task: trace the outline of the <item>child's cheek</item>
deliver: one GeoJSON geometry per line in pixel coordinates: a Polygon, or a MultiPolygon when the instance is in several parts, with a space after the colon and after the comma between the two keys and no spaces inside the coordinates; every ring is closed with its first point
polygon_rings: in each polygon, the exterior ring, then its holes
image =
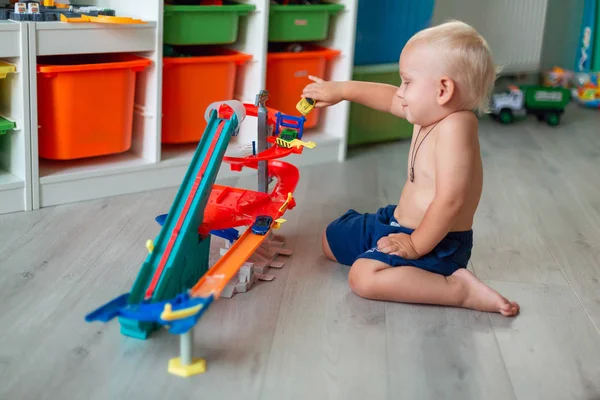
{"type": "Polygon", "coordinates": [[[412,104],[414,100],[413,97],[413,91],[407,86],[404,93],[404,98],[408,106],[411,106],[411,102],[412,104]]]}

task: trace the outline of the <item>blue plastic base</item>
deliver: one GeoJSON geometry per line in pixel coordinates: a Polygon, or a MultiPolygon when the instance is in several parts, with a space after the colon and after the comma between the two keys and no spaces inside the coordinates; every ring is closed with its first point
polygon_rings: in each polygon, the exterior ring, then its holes
{"type": "MultiPolygon", "coordinates": [[[[211,231],[210,234],[222,238],[231,242],[232,243],[240,237],[239,232],[234,228],[227,228],[229,229],[215,230],[211,231]]],[[[161,226],[163,226],[167,218],[168,214],[161,214],[155,218],[156,222],[161,226]]]]}

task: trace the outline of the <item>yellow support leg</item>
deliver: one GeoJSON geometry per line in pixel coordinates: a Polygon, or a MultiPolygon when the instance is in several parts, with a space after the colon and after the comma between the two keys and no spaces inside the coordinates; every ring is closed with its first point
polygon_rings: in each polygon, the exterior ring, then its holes
{"type": "Polygon", "coordinates": [[[168,365],[168,373],[182,377],[188,377],[206,372],[206,361],[201,358],[193,358],[193,328],[187,332],[181,335],[180,336],[180,357],[170,359],[168,365]]]}

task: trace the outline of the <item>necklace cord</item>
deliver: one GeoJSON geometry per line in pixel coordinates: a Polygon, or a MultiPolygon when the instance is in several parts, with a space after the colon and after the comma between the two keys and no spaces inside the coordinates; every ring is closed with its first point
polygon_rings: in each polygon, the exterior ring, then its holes
{"type": "MultiPolygon", "coordinates": [[[[432,132],[439,122],[439,120],[425,135],[421,142],[416,147],[416,149],[414,145],[412,151],[411,158],[410,179],[411,182],[414,182],[414,167],[416,159],[416,156],[422,144],[430,133],[432,132]]],[[[417,136],[415,140],[415,144],[417,144],[422,128],[423,130],[423,125],[419,129],[417,136]]]]}

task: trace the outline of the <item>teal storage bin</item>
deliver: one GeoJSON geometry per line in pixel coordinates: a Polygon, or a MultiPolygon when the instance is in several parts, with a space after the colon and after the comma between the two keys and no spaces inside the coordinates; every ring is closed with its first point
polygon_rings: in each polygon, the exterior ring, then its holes
{"type": "MultiPolygon", "coordinates": [[[[352,103],[350,110],[350,114],[348,138],[348,146],[352,146],[404,139],[410,139],[412,135],[413,125],[404,119],[395,116],[391,114],[374,110],[356,103],[352,103]]],[[[380,65],[374,65],[354,67],[353,76],[353,80],[392,84],[393,85],[399,86],[401,82],[399,75],[398,64],[382,64],[380,65]]]]}
{"type": "Polygon", "coordinates": [[[406,43],[414,34],[430,25],[435,5],[435,0],[359,0],[357,14],[354,65],[370,65],[392,63],[397,62],[401,52],[406,43]]]}

